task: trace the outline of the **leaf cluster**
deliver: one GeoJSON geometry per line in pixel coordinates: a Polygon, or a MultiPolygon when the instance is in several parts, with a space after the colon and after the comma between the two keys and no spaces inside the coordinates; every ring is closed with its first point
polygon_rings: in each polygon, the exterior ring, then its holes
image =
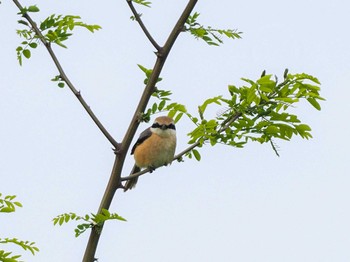
{"type": "MultiPolygon", "coordinates": [[[[280,139],[289,141],[295,134],[305,139],[312,138],[310,126],[301,122],[297,115],[291,113],[289,110],[291,108],[302,99],[307,101],[316,109],[320,111],[321,107],[318,101],[325,99],[319,95],[320,87],[320,83],[318,79],[308,74],[289,74],[286,68],[283,77],[283,81],[279,82],[277,77],[272,75],[266,75],[265,70],[262,74],[260,78],[255,81],[245,78],[241,78],[244,83],[240,88],[234,85],[228,85],[229,97],[217,96],[205,100],[202,104],[198,106],[198,117],[188,112],[185,106],[175,102],[171,102],[171,91],[161,90],[156,88],[152,96],[158,99],[144,113],[141,120],[148,122],[151,115],[162,112],[167,111],[169,116],[173,118],[177,123],[184,114],[196,125],[196,128],[188,134],[190,138],[189,143],[201,147],[204,143],[208,142],[212,145],[221,144],[241,148],[250,141],[262,143],[270,143],[274,151],[278,156],[277,146],[273,139],[280,139]],[[220,107],[221,112],[214,119],[209,119],[204,116],[208,106],[216,105],[220,107]]],[[[198,161],[202,158],[197,149],[193,148],[184,155],[190,158],[194,157],[198,161]]],[[[152,70],[139,65],[140,69],[146,74],[145,84],[147,82],[152,73],[152,70]]]]}
{"type": "MultiPolygon", "coordinates": [[[[4,197],[3,198],[1,192],[0,195],[0,213],[8,213],[15,212],[17,206],[18,207],[22,207],[22,204],[19,202],[13,200],[17,197],[14,195],[9,195],[4,197]]],[[[27,250],[30,251],[34,256],[36,251],[37,252],[40,250],[35,246],[35,242],[25,241],[19,240],[16,238],[0,238],[0,244],[14,244],[21,247],[22,248],[27,251],[27,250]]],[[[9,262],[20,262],[19,257],[20,259],[21,255],[12,255],[12,252],[9,252],[4,250],[0,250],[0,261],[9,262]]]]}
{"type": "Polygon", "coordinates": [[[90,25],[82,22],[80,16],[68,15],[65,16],[61,15],[57,15],[53,14],[44,20],[40,25],[40,30],[45,33],[46,40],[50,42],[50,43],[54,43],[62,47],[67,48],[62,42],[68,39],[72,34],[71,32],[73,31],[75,27],[80,27],[85,28],[91,32],[93,32],[102,28],[98,25],[90,25]]]}
{"type": "MultiPolygon", "coordinates": [[[[31,49],[36,49],[38,40],[44,41],[44,43],[52,43],[62,47],[67,48],[67,46],[63,44],[73,33],[72,33],[75,27],[81,27],[86,29],[93,33],[95,31],[101,29],[101,26],[93,24],[87,24],[81,21],[81,17],[73,15],[59,15],[53,14],[48,17],[42,22],[40,24],[39,28],[41,35],[38,35],[33,29],[27,21],[23,20],[19,20],[18,23],[27,27],[25,29],[17,30],[17,34],[25,39],[16,49],[17,53],[17,58],[21,66],[22,64],[22,56],[28,59],[31,57],[31,49]]],[[[28,12],[38,12],[39,8],[35,6],[29,6],[28,8],[24,7],[19,14],[23,16],[28,12]]]]}
{"type": "Polygon", "coordinates": [[[189,144],[197,143],[201,147],[206,141],[213,145],[218,143],[241,148],[249,141],[253,141],[261,143],[270,142],[275,152],[278,154],[273,139],[277,139],[290,140],[293,135],[298,135],[305,139],[311,138],[311,128],[306,124],[301,122],[297,116],[288,111],[293,105],[303,99],[309,102],[315,109],[320,110],[321,108],[318,100],[325,100],[319,94],[320,88],[318,79],[306,74],[289,74],[286,69],[284,76],[284,80],[279,84],[277,77],[263,74],[259,79],[255,81],[245,78],[241,79],[246,83],[242,86],[238,87],[230,84],[228,88],[229,93],[228,97],[219,96],[208,99],[198,107],[198,113],[201,120],[197,122],[193,122],[198,126],[188,134],[190,138],[189,144]],[[215,119],[205,119],[204,114],[208,106],[213,104],[217,104],[225,109],[215,119]]]}
{"type": "MultiPolygon", "coordinates": [[[[154,102],[151,107],[146,110],[143,117],[144,120],[148,121],[152,115],[161,112],[167,111],[169,116],[173,118],[177,123],[184,114],[197,126],[188,134],[190,139],[189,144],[195,144],[199,147],[203,146],[207,141],[211,145],[222,144],[231,146],[241,148],[250,141],[262,143],[270,143],[274,151],[278,156],[277,146],[274,141],[274,139],[290,140],[294,134],[306,139],[312,138],[310,126],[301,122],[297,115],[291,113],[290,110],[294,105],[302,100],[306,101],[317,110],[322,109],[318,101],[325,99],[319,95],[320,87],[320,83],[318,79],[310,75],[304,74],[289,74],[287,69],[283,76],[283,81],[279,82],[277,77],[272,75],[266,75],[264,71],[260,78],[255,81],[246,78],[242,78],[244,84],[239,87],[232,85],[228,85],[228,97],[216,96],[205,100],[202,104],[198,106],[198,118],[189,112],[184,105],[171,101],[170,97],[171,93],[170,91],[156,89],[152,96],[159,100],[154,102]],[[220,111],[216,117],[211,119],[205,116],[207,109],[214,105],[218,106],[220,111]]],[[[193,157],[200,162],[201,156],[197,149],[193,148],[184,154],[191,159],[193,157]]],[[[144,70],[144,72],[151,73],[151,72],[144,70]]]]}
{"type": "Polygon", "coordinates": [[[218,46],[223,43],[222,36],[233,39],[240,39],[241,37],[242,32],[238,32],[237,30],[229,29],[215,29],[209,26],[206,27],[198,23],[197,20],[200,14],[201,13],[195,12],[193,15],[189,16],[186,22],[184,31],[187,31],[191,33],[197,39],[201,39],[207,43],[209,45],[218,46]]]}
{"type": "Polygon", "coordinates": [[[3,250],[0,250],[0,261],[5,262],[20,262],[20,260],[17,260],[22,256],[20,255],[12,255],[12,252],[7,252],[3,250]]]}
{"type": "Polygon", "coordinates": [[[23,7],[18,14],[20,15],[24,15],[29,12],[38,12],[40,11],[38,7],[35,5],[34,5],[27,7],[23,7]]]}
{"type": "Polygon", "coordinates": [[[74,221],[84,221],[85,223],[78,224],[76,228],[74,229],[75,233],[75,237],[79,236],[87,230],[91,228],[92,229],[94,229],[98,231],[101,229],[101,226],[105,221],[110,220],[115,220],[126,221],[126,219],[122,217],[115,213],[111,213],[106,209],[102,209],[101,213],[88,215],[80,216],[72,212],[59,215],[53,219],[54,226],[55,225],[63,225],[63,224],[73,220],[74,221]]]}
{"type": "Polygon", "coordinates": [[[51,79],[51,81],[56,82],[57,82],[58,87],[63,88],[65,86],[65,82],[63,81],[61,76],[60,75],[56,75],[55,77],[51,79]]]}
{"type": "MultiPolygon", "coordinates": [[[[27,251],[27,250],[31,252],[33,256],[34,255],[36,254],[34,253],[39,251],[38,247],[35,246],[35,242],[25,241],[19,240],[16,238],[3,238],[5,239],[0,238],[0,244],[3,244],[12,243],[22,248],[27,251]]],[[[12,253],[10,252],[4,252],[2,249],[0,252],[0,261],[2,261],[1,255],[1,251],[3,251],[2,255],[7,256],[12,253]]],[[[20,256],[21,255],[17,255],[16,258],[19,258],[20,256]]],[[[14,258],[13,256],[12,259],[14,258]]]]}
{"type": "Polygon", "coordinates": [[[13,200],[17,197],[14,195],[8,195],[4,197],[3,198],[1,192],[0,195],[0,212],[4,213],[8,213],[15,212],[16,207],[22,207],[22,205],[20,202],[14,201],[13,200]]]}
{"type": "MultiPolygon", "coordinates": [[[[168,112],[168,116],[173,118],[176,124],[185,113],[192,120],[192,116],[187,112],[186,107],[182,104],[174,102],[170,103],[171,100],[170,97],[173,93],[169,90],[158,89],[158,87],[155,87],[155,91],[153,92],[152,97],[157,99],[158,101],[153,102],[151,107],[145,110],[140,120],[144,122],[149,122],[151,116],[155,114],[164,112],[168,112]]],[[[142,65],[138,65],[139,67],[144,73],[146,77],[143,84],[147,84],[152,73],[152,69],[148,69],[142,65]]],[[[158,77],[157,82],[159,82],[163,79],[158,77]]]]}
{"type": "MultiPolygon", "coordinates": [[[[152,3],[148,1],[144,0],[132,0],[133,3],[134,1],[134,3],[148,7],[152,7],[151,6],[152,3]]],[[[127,1],[132,1],[130,0],[129,0],[127,1]]]]}

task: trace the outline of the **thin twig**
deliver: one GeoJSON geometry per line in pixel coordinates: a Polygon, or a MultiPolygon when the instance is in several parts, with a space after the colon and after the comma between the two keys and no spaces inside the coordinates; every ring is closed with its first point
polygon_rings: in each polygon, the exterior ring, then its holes
{"type": "MultiPolygon", "coordinates": [[[[50,42],[46,40],[45,36],[42,34],[40,30],[36,24],[31,18],[28,13],[24,13],[23,16],[30,24],[35,33],[41,41],[45,46],[58,70],[61,78],[67,85],[82,105],[83,107],[92,119],[97,126],[105,136],[108,139],[115,149],[119,150],[119,145],[117,142],[110,134],[96,116],[91,109],[82,96],[80,92],[74,86],[70,80],[65,73],[60,63],[51,46],[50,42]]],[[[21,10],[23,10],[23,8],[17,0],[13,0],[16,6],[21,10]]]]}
{"type": "Polygon", "coordinates": [[[148,39],[157,50],[158,51],[162,50],[161,49],[161,48],[151,35],[144,24],[140,16],[137,12],[133,4],[132,0],[127,0],[127,2],[136,20],[139,24],[142,30],[148,39]]]}

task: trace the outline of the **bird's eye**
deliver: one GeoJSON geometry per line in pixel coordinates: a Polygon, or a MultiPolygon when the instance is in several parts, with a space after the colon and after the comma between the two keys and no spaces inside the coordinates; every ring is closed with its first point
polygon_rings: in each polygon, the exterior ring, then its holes
{"type": "Polygon", "coordinates": [[[162,126],[160,124],[156,122],[157,123],[153,123],[152,128],[159,128],[162,126]]]}
{"type": "Polygon", "coordinates": [[[175,125],[172,123],[168,125],[160,125],[160,124],[156,122],[157,123],[153,123],[152,128],[159,128],[164,130],[167,129],[171,129],[175,130],[175,125]]]}

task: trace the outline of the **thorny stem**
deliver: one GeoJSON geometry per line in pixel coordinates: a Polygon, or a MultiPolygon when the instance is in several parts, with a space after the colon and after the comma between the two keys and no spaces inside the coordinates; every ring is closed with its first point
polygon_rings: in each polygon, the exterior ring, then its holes
{"type": "MultiPolygon", "coordinates": [[[[41,41],[45,46],[58,70],[61,78],[67,85],[82,105],[83,107],[89,115],[100,130],[111,143],[115,149],[118,149],[120,145],[117,142],[110,134],[99,120],[86,102],[82,96],[80,91],[78,91],[70,80],[65,73],[57,57],[51,47],[50,42],[46,40],[45,36],[42,34],[40,30],[36,24],[27,13],[24,13],[23,16],[30,24],[35,33],[41,41]]],[[[12,0],[15,4],[19,9],[19,10],[23,10],[22,5],[16,0],[12,0]]]]}

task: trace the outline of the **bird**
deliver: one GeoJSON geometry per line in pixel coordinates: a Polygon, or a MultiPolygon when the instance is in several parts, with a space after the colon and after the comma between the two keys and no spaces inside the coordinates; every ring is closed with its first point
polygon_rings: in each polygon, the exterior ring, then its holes
{"type": "MultiPolygon", "coordinates": [[[[175,154],[176,144],[176,130],[175,126],[174,121],[171,117],[165,116],[161,116],[156,118],[152,126],[143,131],[140,135],[138,139],[132,148],[131,155],[134,155],[135,164],[130,174],[138,173],[142,168],[150,168],[151,172],[155,169],[164,165],[171,164],[175,154]]],[[[135,187],[138,179],[138,177],[131,179],[127,181],[124,187],[124,192],[135,187]]]]}

